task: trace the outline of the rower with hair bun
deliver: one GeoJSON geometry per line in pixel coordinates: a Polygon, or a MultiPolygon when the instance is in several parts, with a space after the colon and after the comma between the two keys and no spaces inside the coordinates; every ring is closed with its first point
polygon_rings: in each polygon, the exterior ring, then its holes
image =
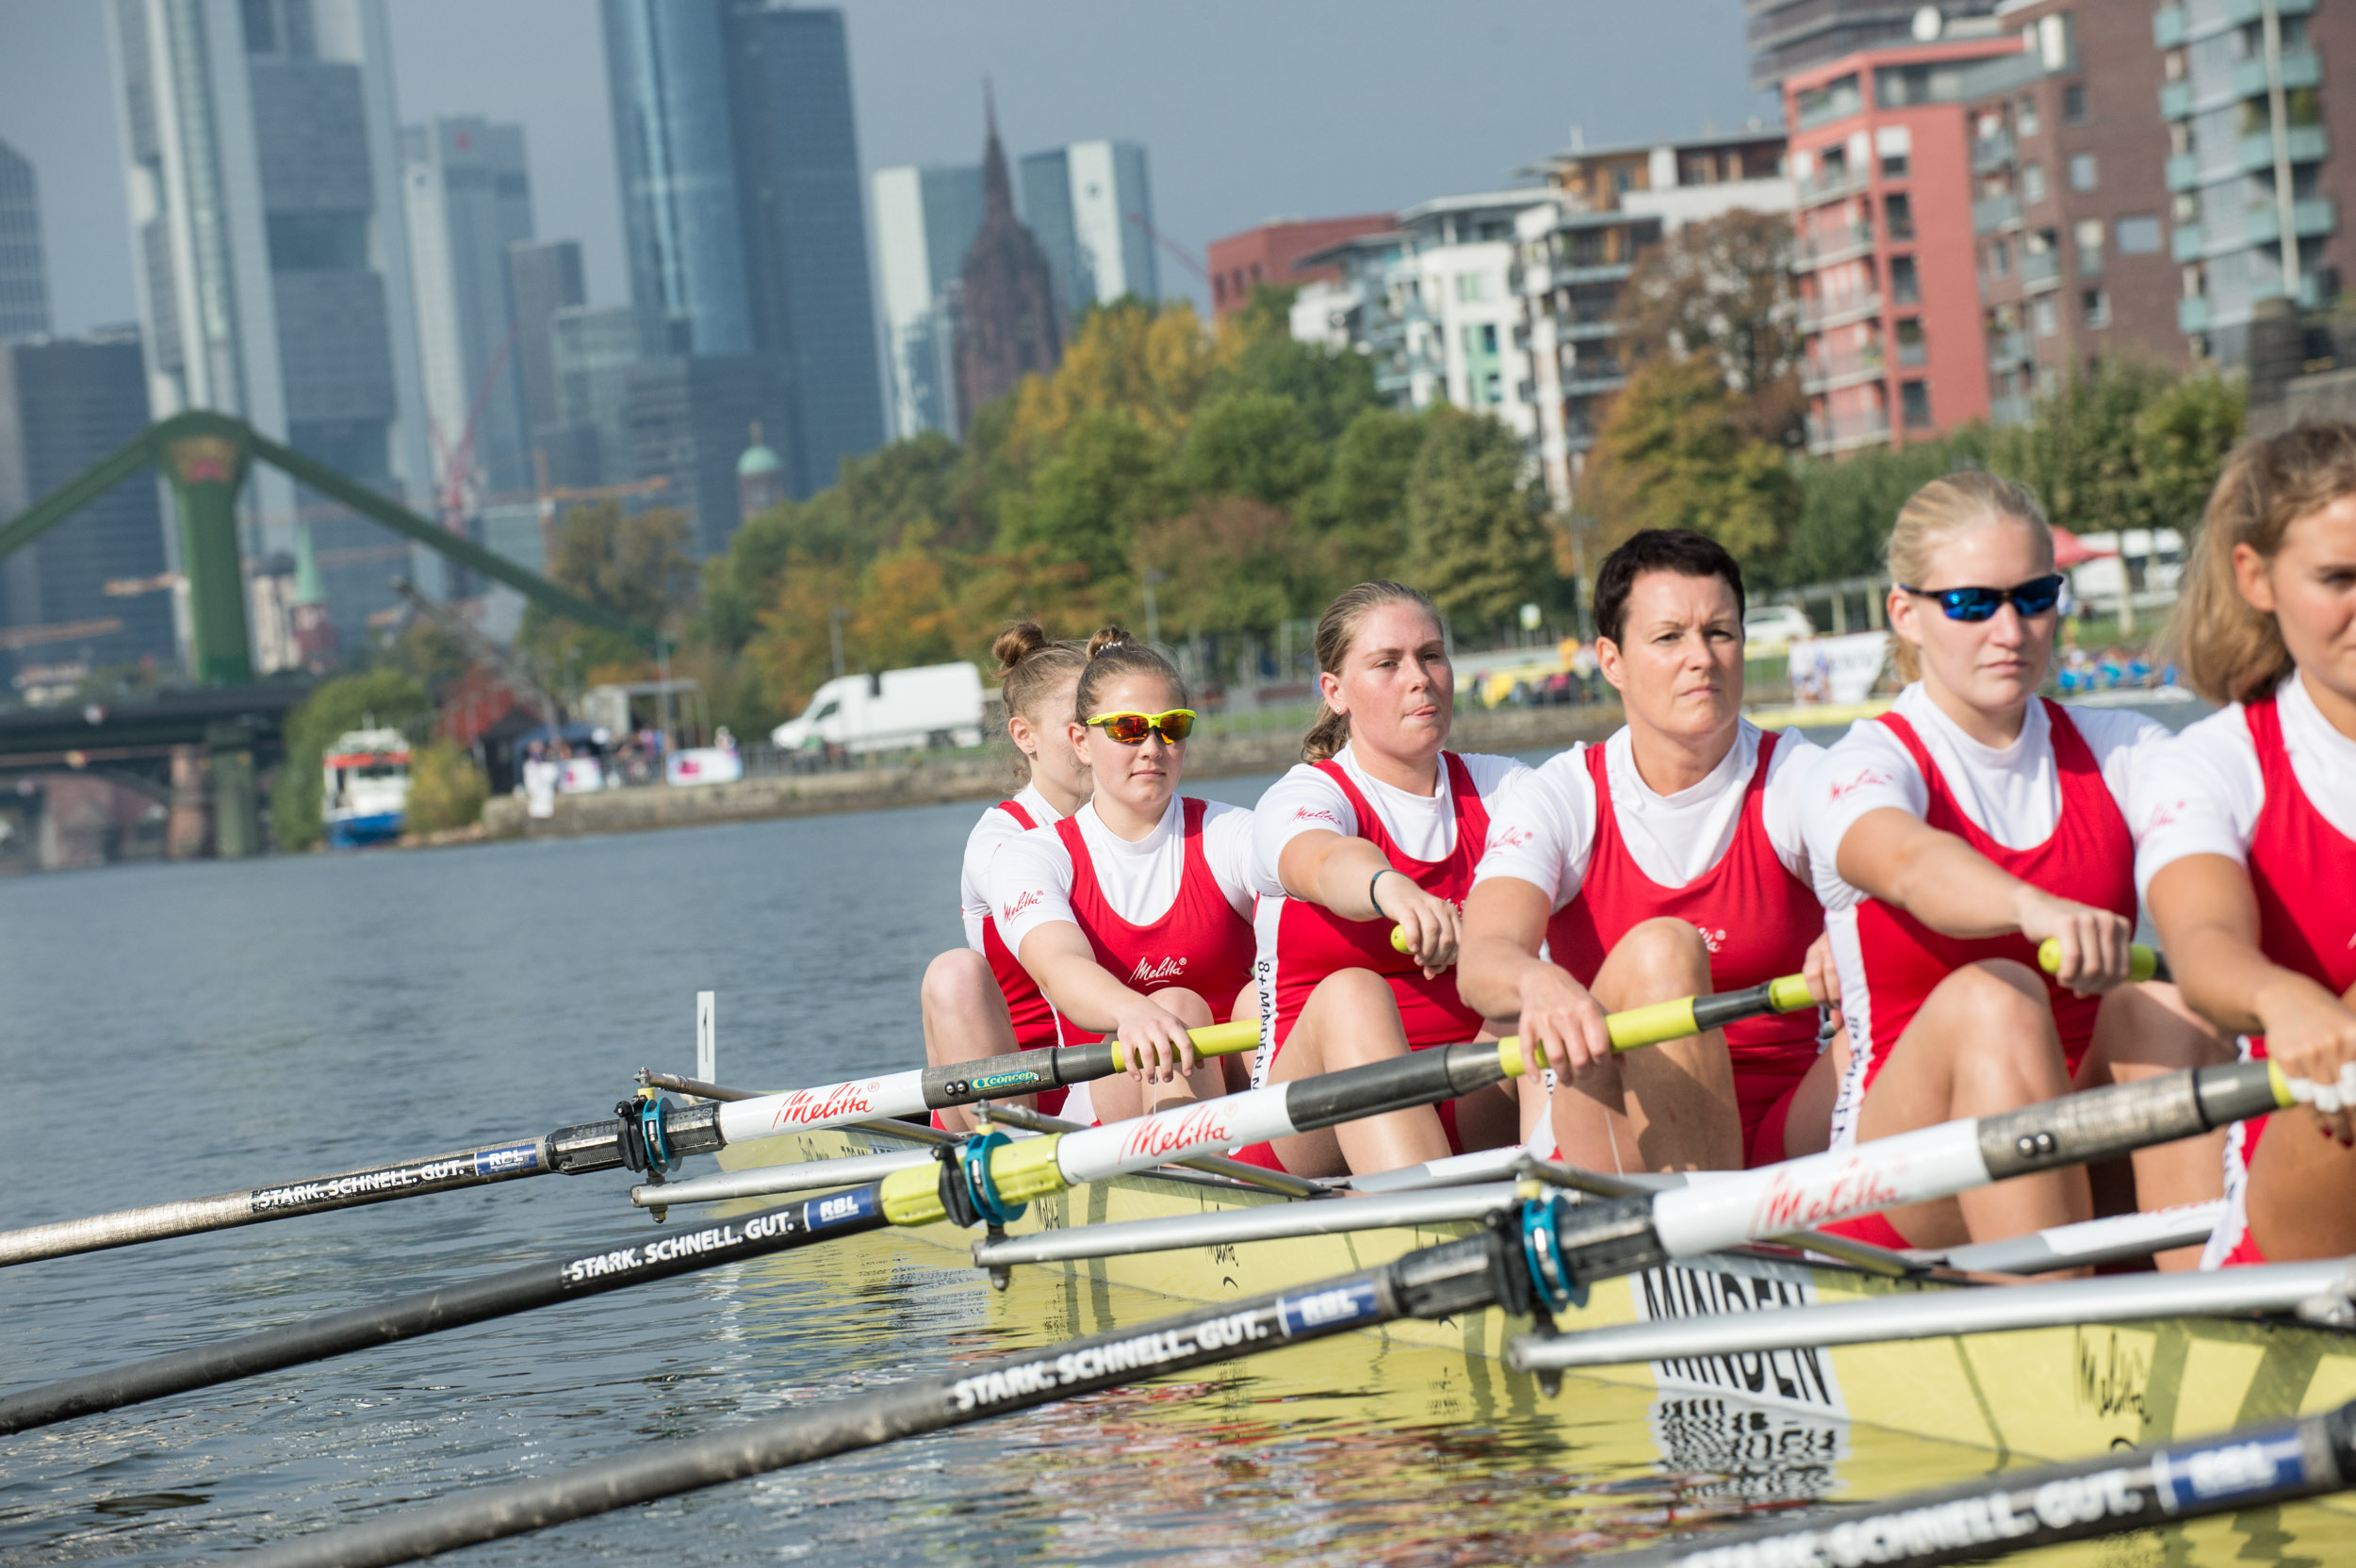
{"type": "Polygon", "coordinates": [[[2199,1013],[2241,1037],[2249,1054],[2274,1060],[2309,1114],[2280,1113],[2232,1129],[2224,1175],[2229,1210],[2203,1260],[2208,1266],[2330,1258],[2356,1252],[2356,424],[2333,420],[2244,443],[2223,466],[2190,553],[2171,639],[2189,683],[2209,701],[2232,705],[2188,727],[2167,746],[2168,789],[2154,794],[2136,867],[2180,987],[2199,1013]]]}
{"type": "MultiPolygon", "coordinates": [[[[2149,717],[2119,710],[2071,710],[2037,696],[2051,665],[2064,578],[2055,568],[2053,533],[2037,502],[2018,484],[1983,472],[1957,472],[1925,484],[1901,508],[1887,547],[1893,654],[1908,683],[1886,715],[1858,722],[1817,767],[1806,830],[1855,1049],[1832,1121],[1836,1149],[1955,1119],[2002,1113],[2095,1085],[2130,1082],[2225,1059],[2228,1050],[2168,984],[2130,981],[2131,941],[2136,913],[2135,822],[2151,791],[2164,786],[2166,730],[2149,717]],[[2051,975],[2040,972],[2044,943],[2057,953],[2051,975]]],[[[1831,1227],[1882,1246],[1939,1248],[2009,1237],[2089,1217],[2088,1171],[2071,1166],[1831,1227]]],[[[2221,1134],[2135,1153],[2135,1196],[2144,1209],[2202,1201],[2218,1196],[2221,1134]]],[[[2162,1266],[2190,1266],[2198,1254],[2184,1249],[2161,1257],[2162,1266]]]]}
{"type": "Polygon", "coordinates": [[[1645,530],[1614,549],[1599,566],[1595,590],[1598,665],[1620,694],[1628,722],[1601,745],[1575,744],[1514,784],[1498,804],[1466,913],[1460,982],[1465,1000],[1496,1018],[1517,1018],[1529,1070],[1553,1073],[1551,1130],[1564,1159],[1596,1169],[1732,1168],[1775,1162],[1825,1148],[1839,1054],[1820,1051],[1815,1009],[1755,1018],[1624,1056],[1612,1054],[1603,1015],[1686,995],[1738,990],[1804,971],[1820,1004],[1837,999],[1801,820],[1806,788],[1822,752],[1798,733],[1766,734],[1742,717],[1744,596],[1739,565],[1720,544],[1693,530],[1645,530]]]}
{"type": "MultiPolygon", "coordinates": [[[[1324,708],[1301,747],[1302,761],[1268,791],[1255,808],[1258,956],[1264,1028],[1252,1081],[1259,1086],[1304,1078],[1441,1045],[1496,1037],[1458,995],[1454,976],[1464,901],[1489,828],[1489,797],[1524,765],[1502,756],[1461,756],[1444,749],[1453,717],[1453,675],[1438,613],[1424,594],[1394,581],[1367,581],[1343,592],[1324,612],[1314,638],[1324,708]]],[[[1239,1157],[1311,1177],[1387,1169],[1510,1141],[1517,1135],[1514,1099],[1500,1086],[1432,1107],[1415,1107],[1248,1148],[1239,1157]]]]}
{"type": "Polygon", "coordinates": [[[1226,1092],[1221,1063],[1198,1057],[1187,1030],[1224,1021],[1252,1006],[1251,812],[1177,794],[1186,742],[1196,717],[1178,672],[1160,653],[1112,626],[1091,637],[1074,690],[1074,711],[1062,742],[1093,776],[1093,795],[1072,815],[1005,842],[990,865],[987,887],[1001,934],[1071,1032],[1120,1037],[1131,1064],[1127,1073],[1074,1088],[1063,1113],[1068,1119],[1110,1121],[1226,1092]]]}
{"type": "MultiPolygon", "coordinates": [[[[986,810],[968,837],[960,878],[960,901],[967,945],[940,955],[925,972],[920,991],[927,1065],[936,1066],[1066,1044],[1055,1012],[1000,933],[986,890],[989,866],[1004,843],[1032,829],[1066,819],[1088,798],[1092,783],[1088,769],[1067,740],[1077,681],[1088,660],[1085,646],[1076,641],[1052,641],[1038,623],[1024,620],[1002,633],[994,643],[1007,735],[1023,762],[1027,780],[1016,794],[986,810]]],[[[973,1131],[973,1119],[967,1109],[953,1105],[934,1112],[935,1124],[956,1132],[973,1131]]],[[[1054,1088],[1035,1096],[1036,1108],[1051,1116],[1062,1110],[1067,1091],[1054,1088]]]]}

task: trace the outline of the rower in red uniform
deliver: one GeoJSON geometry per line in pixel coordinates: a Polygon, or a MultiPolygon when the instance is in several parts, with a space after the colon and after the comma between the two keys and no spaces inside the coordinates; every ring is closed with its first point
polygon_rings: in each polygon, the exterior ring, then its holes
{"type": "MultiPolygon", "coordinates": [[[[991,651],[999,662],[1008,737],[1024,761],[1027,780],[1018,794],[986,810],[969,836],[959,882],[967,945],[940,955],[927,969],[921,990],[927,1064],[941,1065],[1066,1043],[1053,1007],[1002,938],[986,890],[988,867],[1002,844],[1026,831],[1065,819],[1089,797],[1091,777],[1068,738],[1076,685],[1088,656],[1079,642],[1051,641],[1038,623],[1023,621],[999,636],[991,651]]],[[[934,1124],[957,1132],[972,1131],[973,1118],[960,1106],[935,1111],[934,1124]]],[[[1059,1088],[1020,1101],[1049,1115],[1060,1114],[1067,1092],[1059,1088]]]]}
{"type": "MultiPolygon", "coordinates": [[[[1885,716],[1857,723],[1816,769],[1806,830],[1856,1050],[1833,1117],[1834,1148],[1959,1118],[1993,1115],[2093,1085],[2135,1080],[2222,1059],[2227,1049],[2167,985],[2128,982],[2129,951],[2135,912],[2134,821],[2138,799],[2158,782],[2165,731],[2150,718],[2119,710],[2069,710],[2036,696],[2051,662],[2063,577],[2054,570],[2052,533],[2036,501],[2016,483],[1971,471],[1926,483],[1900,511],[1888,548],[1892,653],[1910,683],[1885,716]],[[2050,979],[2037,969],[2037,946],[2049,939],[2059,946],[2059,972],[2050,979]]],[[[1833,1227],[1881,1245],[1939,1247],[2008,1236],[2089,1217],[2088,1175],[2073,1167],[1833,1227]]],[[[2137,1200],[2148,1208],[2216,1198],[2220,1135],[2140,1151],[2132,1159],[2137,1200]]],[[[2163,1258],[2163,1266],[2190,1266],[2190,1252],[2163,1258]]]]}
{"type": "MultiPolygon", "coordinates": [[[[1453,677],[1438,615],[1423,594],[1396,582],[1369,581],[1347,590],[1324,612],[1315,640],[1324,710],[1302,744],[1303,761],[1266,792],[1254,811],[1257,947],[1264,1032],[1252,1076],[1257,1085],[1292,1081],[1429,1047],[1485,1037],[1482,1019],[1458,998],[1453,977],[1463,903],[1489,827],[1488,798],[1523,765],[1502,757],[1455,755],[1443,749],[1453,715],[1453,677]],[[1393,946],[1394,927],[1405,932],[1406,952],[1393,946]]],[[[1317,1177],[1391,1168],[1511,1140],[1517,1116],[1510,1094],[1493,1089],[1436,1107],[1416,1107],[1247,1149],[1240,1157],[1317,1177]]]]}
{"type": "Polygon", "coordinates": [[[2174,632],[2185,676],[2203,697],[2233,705],[2190,727],[2168,746],[2168,789],[2156,794],[2137,858],[2151,913],[2187,1001],[2260,1057],[2272,1056],[2308,1109],[2237,1125],[2228,1144],[2227,1214],[2203,1261],[2210,1266],[2327,1258],[2356,1252],[2356,424],[2333,421],[2244,444],[2226,463],[2186,566],[2174,632]]]}
{"type": "Polygon", "coordinates": [[[1565,1159],[1595,1169],[1734,1168],[1824,1149],[1837,1077],[1835,1054],[1821,1051],[1814,1011],[1763,1018],[1620,1057],[1611,1054],[1603,1013],[1810,972],[1822,1001],[1835,995],[1801,821],[1806,787],[1822,752],[1798,733],[1766,734],[1742,718],[1744,596],[1738,564],[1718,543],[1696,531],[1646,530],[1611,552],[1595,580],[1598,667],[1621,694],[1628,724],[1601,745],[1575,745],[1516,782],[1499,800],[1466,915],[1459,980],[1465,1002],[1494,1018],[1516,1018],[1531,1069],[1552,1067],[1553,1135],[1565,1159]]]}
{"type": "Polygon", "coordinates": [[[1070,1030],[1092,1037],[1118,1034],[1134,1063],[1129,1073],[1073,1088],[1062,1113],[1068,1119],[1113,1121],[1226,1091],[1219,1061],[1198,1061],[1187,1032],[1252,1010],[1251,813],[1240,808],[1178,796],[1186,743],[1195,718],[1177,671],[1158,653],[1114,627],[1091,638],[1066,743],[1089,766],[1094,794],[1070,817],[1005,843],[990,866],[987,884],[1002,935],[1070,1030]]]}

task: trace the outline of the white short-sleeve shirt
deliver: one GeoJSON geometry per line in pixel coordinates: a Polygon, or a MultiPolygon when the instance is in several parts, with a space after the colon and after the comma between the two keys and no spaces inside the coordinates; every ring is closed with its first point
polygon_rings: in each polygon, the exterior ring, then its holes
{"type": "MultiPolygon", "coordinates": [[[[1710,873],[1731,846],[1758,760],[1763,732],[1743,719],[1734,743],[1711,773],[1689,788],[1664,796],[1653,791],[1637,770],[1630,733],[1625,727],[1603,743],[1605,776],[1619,833],[1639,871],[1662,888],[1680,888],[1710,873]]],[[[1491,829],[1476,881],[1506,876],[1528,882],[1547,894],[1555,910],[1571,903],[1583,882],[1594,845],[1597,809],[1586,744],[1580,743],[1513,779],[1491,805],[1491,829]]],[[[1770,757],[1762,807],[1765,828],[1778,860],[1805,882],[1811,874],[1803,821],[1809,780],[1824,752],[1794,730],[1780,736],[1770,757]]]]}
{"type": "MultiPolygon", "coordinates": [[[[1073,813],[1100,889],[1115,913],[1132,924],[1146,925],[1164,918],[1175,903],[1186,872],[1182,797],[1173,795],[1159,824],[1135,843],[1118,837],[1103,823],[1092,801],[1073,813]]],[[[990,863],[985,886],[998,919],[1000,936],[1017,955],[1027,934],[1055,922],[1079,923],[1071,903],[1075,870],[1060,833],[1050,825],[1006,841],[990,863]]],[[[1252,812],[1244,808],[1208,801],[1202,828],[1204,858],[1222,895],[1240,917],[1250,919],[1252,905],[1252,812]]]]}
{"type": "MultiPolygon", "coordinates": [[[[1263,897],[1284,897],[1277,868],[1285,846],[1299,834],[1318,829],[1356,837],[1360,827],[1356,809],[1339,784],[1323,769],[1305,763],[1296,765],[1265,792],[1253,810],[1253,883],[1263,897]]],[[[1436,791],[1425,797],[1376,780],[1360,766],[1351,748],[1346,744],[1334,759],[1381,820],[1382,826],[1402,854],[1416,860],[1434,861],[1447,858],[1455,848],[1456,814],[1448,769],[1440,767],[1436,791]]],[[[1460,757],[1481,801],[1493,803],[1501,785],[1530,770],[1513,758],[1472,753],[1460,757]]]]}
{"type": "MultiPolygon", "coordinates": [[[[960,904],[967,946],[976,952],[982,952],[984,922],[994,912],[987,890],[987,873],[990,862],[1003,844],[1029,830],[1000,804],[988,808],[969,835],[960,874],[960,904]]],[[[1032,783],[1028,783],[1010,799],[1030,813],[1033,827],[1050,825],[1061,818],[1032,783]]]]}
{"type": "MultiPolygon", "coordinates": [[[[2164,762],[2136,819],[2138,892],[2159,870],[2175,860],[2201,854],[2218,855],[2244,864],[2266,797],[2263,774],[2242,705],[2235,704],[2189,726],[2163,747],[2164,762]]],[[[2339,732],[2318,710],[2301,677],[2294,673],[2276,687],[2276,703],[2285,753],[2299,791],[2336,832],[2356,841],[2356,741],[2339,732]]]]}

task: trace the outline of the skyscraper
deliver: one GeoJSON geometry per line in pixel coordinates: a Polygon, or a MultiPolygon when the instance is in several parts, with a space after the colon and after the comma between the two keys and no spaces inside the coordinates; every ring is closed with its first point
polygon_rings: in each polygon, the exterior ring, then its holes
{"type": "Polygon", "coordinates": [[[36,174],[32,164],[4,141],[0,141],[0,342],[48,334],[50,321],[36,174]]]}
{"type": "MultiPolygon", "coordinates": [[[[428,505],[432,469],[419,368],[389,69],[390,46],[382,0],[111,0],[110,33],[151,410],[157,418],[189,408],[220,409],[356,479],[428,505]]],[[[368,613],[395,602],[388,580],[403,569],[432,584],[440,578],[384,531],[315,497],[301,502],[319,547],[329,607],[341,637],[359,644],[368,613]]],[[[247,552],[254,559],[294,550],[298,496],[290,481],[264,468],[246,486],[247,552]]]]}
{"type": "Polygon", "coordinates": [[[515,309],[516,378],[523,399],[527,433],[557,422],[560,416],[551,333],[555,311],[586,303],[581,251],[578,240],[522,241],[510,247],[508,257],[509,285],[515,309]]]}
{"type": "Polygon", "coordinates": [[[904,438],[929,430],[951,432],[960,428],[955,379],[955,304],[952,286],[982,223],[984,201],[980,167],[899,167],[876,172],[872,185],[886,342],[886,370],[893,435],[904,438]]]}
{"type": "Polygon", "coordinates": [[[425,402],[434,435],[437,498],[459,501],[469,515],[486,496],[512,495],[531,484],[530,452],[518,362],[518,335],[507,268],[509,248],[531,236],[532,226],[522,126],[464,116],[403,129],[403,182],[425,402]]]}
{"type": "MultiPolygon", "coordinates": [[[[160,580],[168,564],[157,486],[142,477],[121,483],[38,540],[0,559],[0,627],[17,632],[14,667],[80,665],[93,669],[174,656],[172,596],[160,580]]],[[[131,440],[148,424],[147,386],[137,333],[128,327],[80,338],[0,345],[0,517],[13,516],[131,440]]]]}
{"type": "Polygon", "coordinates": [[[685,352],[686,322],[644,305],[559,308],[550,318],[551,360],[557,388],[558,421],[535,428],[534,442],[547,453],[550,482],[561,487],[589,487],[637,478],[626,416],[630,369],[639,364],[685,352]]]}
{"type": "Polygon", "coordinates": [[[799,497],[834,482],[839,461],[881,443],[883,420],[844,34],[840,12],[747,0],[601,0],[633,297],[637,304],[687,319],[693,354],[761,357],[781,377],[778,395],[792,416],[768,427],[799,497]]]}
{"type": "Polygon", "coordinates": [[[1151,301],[1159,297],[1152,228],[1153,214],[1144,148],[1130,141],[1092,140],[1025,155],[1022,161],[1024,216],[1046,254],[1067,319],[1098,303],[1109,303],[1129,294],[1151,301]]]}
{"type": "Polygon", "coordinates": [[[958,431],[961,436],[980,405],[1007,394],[1025,374],[1047,374],[1059,365],[1063,313],[1056,301],[1051,266],[1039,241],[1016,216],[1009,175],[991,105],[986,108],[986,148],[982,170],[984,206],[982,224],[961,264],[955,332],[958,431]]]}
{"type": "Polygon", "coordinates": [[[795,417],[791,430],[772,430],[800,496],[834,484],[842,459],[873,450],[886,438],[844,23],[840,10],[789,8],[777,0],[738,0],[728,14],[737,167],[750,261],[748,269],[758,349],[788,363],[795,417]]]}

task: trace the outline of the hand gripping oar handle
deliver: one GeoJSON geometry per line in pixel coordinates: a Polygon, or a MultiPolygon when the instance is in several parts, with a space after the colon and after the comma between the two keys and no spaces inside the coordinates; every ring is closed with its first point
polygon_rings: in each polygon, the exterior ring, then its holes
{"type": "MultiPolygon", "coordinates": [[[[806,1406],[694,1440],[619,1456],[564,1473],[461,1494],[346,1530],[319,1532],[254,1555],[254,1568],[394,1564],[982,1419],[1406,1317],[1456,1318],[1493,1305],[1517,1316],[1560,1310],[1585,1281],[1653,1266],[1686,1250],[1663,1252],[1645,1214],[1692,1188],[1573,1206],[1557,1199],[1520,1202],[1501,1212],[1483,1234],[1414,1251],[1383,1266],[1245,1301],[1203,1307],[1153,1323],[964,1364],[863,1395],[806,1406]]],[[[2126,1149],[2202,1130],[2207,1116],[2250,1116],[2291,1102],[2262,1064],[2235,1064],[2097,1090],[1980,1122],[1948,1124],[1988,1143],[1991,1155],[2019,1148],[2021,1158],[2106,1158],[2126,1149]]],[[[2331,1456],[2294,1473],[2285,1445],[2240,1455],[2215,1443],[2180,1446],[2186,1463],[2146,1483],[2174,1485],[2180,1496],[2207,1492],[2227,1508],[2324,1490],[2353,1471],[2347,1426],[2317,1431],[2312,1420],[2299,1428],[2303,1453],[2331,1456]],[[2260,1481],[2235,1495],[2226,1478],[2238,1474],[2260,1481]]],[[[1851,1151],[1847,1196],[1826,1218],[1913,1200],[1891,1195],[1923,1150],[1893,1149],[1894,1137],[1851,1151]]],[[[2102,1492],[2075,1490],[2046,1494],[2056,1514],[2093,1519],[2102,1492]]],[[[1897,1560],[1875,1554],[1742,1558],[1732,1564],[1897,1560]]],[[[1217,1380],[1170,1384],[1163,1393],[1175,1401],[1228,1397],[1217,1380]]],[[[1981,1168],[1981,1181],[2020,1173],[2007,1154],[1981,1168]]],[[[1764,1214],[1753,1221],[1754,1234],[1789,1227],[1764,1214]]],[[[1945,1196],[1963,1189],[1967,1173],[1951,1167],[1945,1196]]],[[[2098,1474],[2123,1462],[2113,1458],[2080,1468],[2098,1474]]],[[[1783,1167],[1822,1169],[1824,1155],[1783,1167]]],[[[1984,1484],[2018,1486],[2017,1474],[1984,1484]]]]}
{"type": "Polygon", "coordinates": [[[1817,1005],[1805,976],[1789,974],[1740,990],[1703,997],[1690,997],[1607,1015],[1606,1022],[1614,1053],[1622,1053],[1693,1036],[1751,1017],[1786,1013],[1817,1005]]]}
{"type": "Polygon", "coordinates": [[[1754,1527],[1710,1533],[1684,1543],[1613,1556],[1612,1562],[1630,1568],[1777,1568],[1792,1564],[1871,1562],[1885,1568],[1928,1568],[2147,1528],[2337,1493],[2356,1485],[2356,1403],[2280,1425],[2251,1428],[2070,1463],[2014,1471],[1963,1484],[1754,1527]]]}
{"type": "MultiPolygon", "coordinates": [[[[2129,974],[2131,981],[2173,980],[2165,956],[2143,944],[2135,943],[2130,946],[2129,974]]],[[[2048,975],[2057,973],[2060,963],[2060,944],[2056,939],[2048,938],[2041,942],[2037,952],[2040,969],[2048,975]]]]}

